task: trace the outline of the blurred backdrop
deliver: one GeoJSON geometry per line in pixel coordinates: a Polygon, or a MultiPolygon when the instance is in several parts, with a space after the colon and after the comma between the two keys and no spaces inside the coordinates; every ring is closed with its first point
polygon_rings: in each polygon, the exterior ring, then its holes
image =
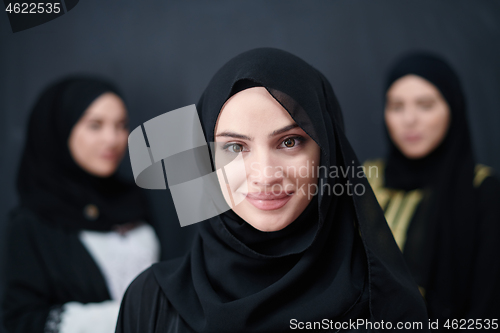
{"type": "MultiPolygon", "coordinates": [[[[80,0],[79,4],[65,15],[40,26],[13,34],[6,13],[0,13],[0,255],[5,257],[3,232],[8,212],[16,205],[15,176],[24,141],[27,118],[37,96],[46,85],[64,75],[76,73],[93,73],[109,78],[121,88],[129,108],[132,129],[159,114],[197,102],[203,90],[216,70],[232,57],[248,49],[265,46],[281,48],[299,56],[323,72],[332,84],[343,110],[347,134],[360,160],[384,155],[385,140],[382,132],[383,82],[386,71],[395,58],[407,51],[420,49],[434,51],[447,59],[460,75],[466,95],[471,129],[478,162],[500,169],[500,2],[495,0],[429,0],[407,1],[394,0],[294,1],[289,0],[215,1],[194,1],[80,0]]],[[[166,243],[164,253],[168,258],[182,254],[190,243],[193,227],[180,228],[168,191],[149,191],[157,221],[166,243]]],[[[127,156],[122,166],[122,172],[131,177],[130,161],[127,156]]]]}

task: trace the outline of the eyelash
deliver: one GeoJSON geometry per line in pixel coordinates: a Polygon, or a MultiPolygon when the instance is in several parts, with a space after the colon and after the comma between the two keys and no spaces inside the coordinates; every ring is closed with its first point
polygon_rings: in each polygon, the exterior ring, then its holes
{"type": "Polygon", "coordinates": [[[429,110],[433,108],[434,104],[435,103],[424,103],[420,105],[421,108],[425,110],[429,110]]]}
{"type": "Polygon", "coordinates": [[[94,122],[89,124],[90,129],[95,130],[97,130],[101,128],[101,124],[99,123],[94,122]]]}
{"type": "MultiPolygon", "coordinates": [[[[281,147],[277,149],[293,149],[303,144],[306,140],[307,139],[301,136],[291,136],[285,138],[281,141],[280,146],[284,144],[284,142],[290,139],[296,140],[295,141],[295,145],[292,147],[281,147]]],[[[228,149],[231,147],[237,146],[241,146],[242,147],[242,151],[241,152],[245,152],[244,147],[244,145],[232,142],[228,143],[227,143],[222,147],[225,152],[233,154],[240,152],[231,151],[228,149]]]]}
{"type": "MultiPolygon", "coordinates": [[[[102,125],[102,124],[97,122],[93,122],[88,125],[91,130],[97,130],[101,129],[102,125]]],[[[125,123],[120,123],[116,125],[115,124],[115,128],[117,128],[121,130],[125,130],[128,129],[128,123],[123,122],[125,123]]]]}

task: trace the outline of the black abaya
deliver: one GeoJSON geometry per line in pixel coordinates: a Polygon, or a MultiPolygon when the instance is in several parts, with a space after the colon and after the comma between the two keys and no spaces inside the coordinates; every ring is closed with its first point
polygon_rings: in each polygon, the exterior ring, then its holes
{"type": "MultiPolygon", "coordinates": [[[[98,266],[80,240],[76,230],[66,230],[52,226],[39,218],[28,209],[19,209],[11,214],[7,236],[8,252],[6,268],[6,290],[3,302],[4,316],[4,324],[8,331],[14,333],[30,332],[37,333],[44,333],[51,309],[56,314],[66,302],[93,303],[102,302],[111,299],[105,280],[98,266]]],[[[58,320],[56,315],[54,321],[58,320]]]]}

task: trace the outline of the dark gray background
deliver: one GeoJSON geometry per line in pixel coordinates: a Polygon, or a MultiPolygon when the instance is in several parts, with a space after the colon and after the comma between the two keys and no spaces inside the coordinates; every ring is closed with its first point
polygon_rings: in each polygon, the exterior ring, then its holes
{"type": "MultiPolygon", "coordinates": [[[[82,0],[73,10],[55,20],[34,28],[14,34],[10,30],[6,13],[0,14],[0,247],[4,244],[2,237],[7,213],[17,202],[14,180],[24,138],[27,117],[38,93],[48,84],[63,75],[80,72],[101,74],[117,82],[126,96],[131,116],[131,129],[155,116],[170,110],[196,103],[204,88],[217,69],[236,54],[255,47],[270,46],[285,49],[301,57],[323,72],[332,84],[343,109],[348,137],[361,160],[382,156],[384,152],[384,139],[382,133],[382,90],[384,73],[393,60],[403,52],[418,49],[431,50],[443,55],[458,72],[466,93],[471,128],[478,162],[500,168],[500,1],[465,0],[313,1],[182,1],[82,0]]],[[[156,215],[168,240],[165,249],[168,256],[180,254],[187,246],[191,229],[179,227],[168,191],[151,191],[156,215]]],[[[130,173],[130,162],[126,160],[122,169],[130,173]]]]}

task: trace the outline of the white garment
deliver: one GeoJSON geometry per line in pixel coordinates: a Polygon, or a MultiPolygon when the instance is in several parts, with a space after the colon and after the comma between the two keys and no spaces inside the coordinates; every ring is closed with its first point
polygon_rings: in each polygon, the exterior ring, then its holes
{"type": "Polygon", "coordinates": [[[128,286],[135,278],[138,274],[159,260],[160,245],[153,228],[149,224],[144,224],[129,231],[123,235],[114,231],[110,232],[82,231],[80,234],[80,239],[96,262],[102,273],[105,279],[110,293],[111,299],[121,301],[122,297],[128,286]]]}
{"type": "Polygon", "coordinates": [[[58,331],[60,333],[114,333],[116,329],[116,325],[120,307],[120,301],[109,300],[104,302],[83,304],[78,302],[69,302],[64,304],[58,331]]]}
{"type": "Polygon", "coordinates": [[[92,303],[84,304],[76,302],[71,302],[64,304],[59,327],[59,333],[114,333],[120,306],[121,300],[128,286],[138,274],[159,260],[160,250],[159,242],[153,228],[146,223],[123,234],[114,231],[108,232],[86,231],[80,232],[79,237],[99,267],[105,279],[112,300],[98,303],[92,303]]]}

